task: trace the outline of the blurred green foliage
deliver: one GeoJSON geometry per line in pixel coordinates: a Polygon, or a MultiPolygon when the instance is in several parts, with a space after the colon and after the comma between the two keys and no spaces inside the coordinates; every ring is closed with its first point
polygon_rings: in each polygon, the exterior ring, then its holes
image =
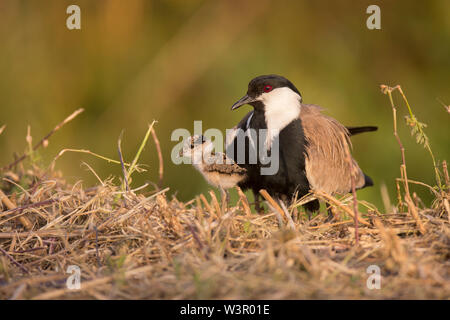
{"type": "MultiPolygon", "coordinates": [[[[360,197],[380,205],[380,184],[386,183],[395,202],[395,178],[399,176],[400,152],[392,133],[392,113],[387,97],[380,92],[380,84],[401,85],[419,120],[426,123],[431,146],[438,160],[449,159],[449,115],[436,98],[450,105],[450,0],[426,1],[217,1],[75,0],[31,1],[1,0],[0,5],[0,125],[7,124],[5,131],[0,135],[1,165],[10,164],[14,152],[21,154],[28,147],[25,138],[28,124],[35,143],[76,108],[86,108],[83,114],[52,137],[48,148],[40,150],[38,161],[47,166],[62,148],[83,148],[116,159],[118,134],[125,129],[122,147],[126,161],[131,161],[151,120],[158,120],[156,127],[165,160],[164,183],[184,201],[209,188],[198,172],[188,165],[175,166],[170,160],[170,151],[177,142],[170,141],[171,132],[178,127],[193,130],[193,120],[203,120],[203,128],[229,129],[236,124],[251,107],[244,107],[232,113],[229,106],[244,94],[249,80],[257,75],[275,73],[286,76],[298,87],[306,103],[319,104],[327,109],[327,113],[347,125],[379,125],[379,132],[364,134],[353,138],[355,156],[363,169],[374,179],[376,186],[359,192],[360,197]],[[381,6],[381,30],[368,30],[366,9],[371,3],[381,6]],[[81,7],[81,30],[68,30],[66,9],[72,3],[81,7]]],[[[423,147],[416,145],[402,119],[407,112],[399,97],[395,96],[400,112],[400,134],[405,145],[409,178],[435,185],[431,160],[423,147]]],[[[56,164],[72,182],[82,178],[86,184],[96,183],[95,176],[80,165],[83,160],[90,164],[102,178],[121,175],[121,167],[83,154],[66,154],[56,164]]],[[[157,182],[158,160],[154,145],[151,140],[139,161],[150,165],[147,173],[135,178],[134,188],[149,180],[157,182]]],[[[429,203],[429,192],[420,187],[412,188],[429,203]]]]}

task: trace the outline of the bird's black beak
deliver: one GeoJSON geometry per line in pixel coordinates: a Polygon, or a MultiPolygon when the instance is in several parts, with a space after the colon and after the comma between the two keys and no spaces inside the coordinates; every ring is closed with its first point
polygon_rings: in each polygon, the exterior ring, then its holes
{"type": "Polygon", "coordinates": [[[234,110],[246,104],[248,104],[255,101],[255,99],[251,97],[246,94],[245,96],[240,99],[235,103],[232,105],[231,110],[234,110]]]}

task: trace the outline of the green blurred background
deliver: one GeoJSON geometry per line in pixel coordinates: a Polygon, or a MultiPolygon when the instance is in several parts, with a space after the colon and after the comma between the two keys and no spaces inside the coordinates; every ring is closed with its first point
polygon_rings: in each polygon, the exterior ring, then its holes
{"type": "MultiPolygon", "coordinates": [[[[34,1],[0,0],[0,125],[8,124],[0,139],[0,165],[11,163],[13,151],[22,154],[26,147],[25,136],[29,124],[35,143],[76,108],[83,107],[87,111],[53,136],[48,147],[40,151],[41,161],[46,166],[62,148],[82,148],[117,159],[117,140],[121,131],[125,130],[122,146],[126,160],[131,161],[151,120],[157,119],[156,131],[161,142],[165,167],[164,184],[183,201],[210,189],[198,172],[188,165],[175,166],[170,159],[170,151],[176,143],[169,140],[175,128],[193,129],[193,120],[203,120],[203,128],[231,128],[251,109],[250,105],[231,113],[230,106],[245,93],[248,81],[257,75],[275,73],[286,76],[298,87],[306,103],[319,104],[327,109],[327,113],[347,125],[378,125],[380,130],[353,138],[355,158],[376,183],[376,187],[360,191],[358,196],[381,206],[380,185],[386,183],[393,202],[395,198],[394,179],[399,176],[400,152],[392,133],[392,113],[388,98],[380,92],[379,84],[401,84],[419,120],[428,124],[427,132],[437,159],[449,159],[449,115],[436,98],[450,105],[450,0],[420,1],[199,1],[172,0],[162,1],[131,0],[75,1],[34,1]],[[371,3],[381,6],[381,30],[368,30],[366,9],[371,3]],[[72,3],[81,7],[81,30],[68,30],[66,9],[72,3]]],[[[400,108],[400,134],[406,147],[407,165],[410,178],[434,185],[434,175],[430,157],[421,146],[416,145],[402,119],[407,111],[396,93],[396,100],[400,108]]],[[[89,163],[103,179],[110,175],[121,176],[120,167],[83,154],[65,154],[56,165],[72,183],[82,178],[86,186],[96,183],[95,177],[81,165],[82,161],[89,163]]],[[[139,162],[149,164],[148,173],[135,177],[133,187],[138,186],[149,180],[157,181],[158,159],[152,139],[139,162]]],[[[420,187],[413,189],[429,203],[431,199],[429,192],[420,187]]]]}

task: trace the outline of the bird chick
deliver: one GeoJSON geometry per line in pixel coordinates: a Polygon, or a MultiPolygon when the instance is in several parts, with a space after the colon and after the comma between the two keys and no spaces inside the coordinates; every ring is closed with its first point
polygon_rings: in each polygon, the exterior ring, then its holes
{"type": "Polygon", "coordinates": [[[211,140],[207,139],[201,135],[196,135],[188,138],[180,152],[180,156],[191,159],[192,164],[203,176],[209,184],[220,189],[225,203],[228,203],[228,189],[232,188],[247,178],[247,170],[238,165],[224,153],[220,152],[213,152],[214,146],[211,140]]]}

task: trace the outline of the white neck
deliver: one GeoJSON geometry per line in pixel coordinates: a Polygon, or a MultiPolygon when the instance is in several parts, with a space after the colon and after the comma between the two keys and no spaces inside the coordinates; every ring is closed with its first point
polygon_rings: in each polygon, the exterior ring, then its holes
{"type": "Polygon", "coordinates": [[[261,95],[261,100],[265,106],[265,119],[267,124],[268,134],[266,141],[267,148],[268,146],[269,148],[273,140],[288,124],[299,117],[301,106],[301,97],[295,92],[289,88],[285,87],[281,88],[277,88],[269,93],[261,95]]]}

